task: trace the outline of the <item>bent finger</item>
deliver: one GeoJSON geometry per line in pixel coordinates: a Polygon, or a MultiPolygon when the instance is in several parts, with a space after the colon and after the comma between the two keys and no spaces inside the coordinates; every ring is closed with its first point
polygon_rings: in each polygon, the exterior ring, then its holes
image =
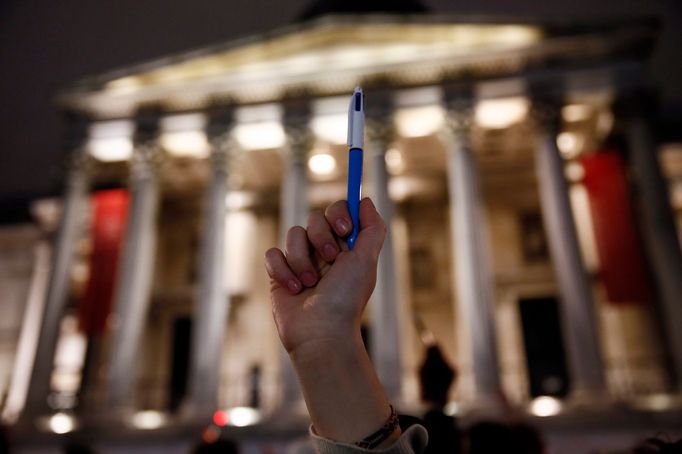
{"type": "Polygon", "coordinates": [[[311,287],[315,285],[317,281],[317,273],[311,259],[311,252],[307,232],[302,226],[294,226],[287,233],[285,241],[286,260],[292,270],[304,286],[311,287]]]}
{"type": "Polygon", "coordinates": [[[309,214],[307,230],[308,238],[320,256],[326,261],[330,263],[334,261],[340,250],[334,235],[332,228],[327,221],[324,215],[321,211],[314,211],[309,214]]]}
{"type": "Polygon", "coordinates": [[[281,287],[288,289],[290,293],[295,294],[301,291],[302,285],[289,266],[283,252],[277,248],[270,248],[265,254],[265,265],[267,273],[274,282],[281,287]]]}

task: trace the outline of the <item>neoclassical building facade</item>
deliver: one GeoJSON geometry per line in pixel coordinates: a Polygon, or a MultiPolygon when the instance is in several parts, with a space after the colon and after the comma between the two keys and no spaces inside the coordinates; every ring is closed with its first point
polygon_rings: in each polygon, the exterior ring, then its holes
{"type": "Polygon", "coordinates": [[[407,411],[419,412],[418,370],[426,345],[436,342],[460,374],[451,397],[462,413],[501,408],[502,401],[540,416],[619,402],[636,411],[678,410],[682,378],[682,257],[679,244],[682,172],[680,146],[660,148],[652,128],[653,98],[646,63],[658,30],[647,20],[586,24],[474,19],[438,15],[338,14],[319,17],[267,33],[134,66],[81,81],[59,94],[58,103],[70,131],[64,142],[70,161],[58,230],[51,245],[51,259],[41,256],[43,299],[34,296],[32,310],[43,314],[37,322],[26,318],[21,333],[33,363],[15,371],[5,414],[33,418],[59,412],[80,417],[81,425],[105,420],[136,421],[154,411],[158,418],[210,417],[219,409],[257,408],[262,416],[303,410],[296,380],[280,348],[271,319],[263,255],[292,225],[305,224],[308,212],[345,196],[347,98],[357,84],[365,88],[367,117],[364,194],[372,197],[391,229],[380,259],[377,287],[366,315],[366,339],[378,374],[392,400],[407,411]]]}

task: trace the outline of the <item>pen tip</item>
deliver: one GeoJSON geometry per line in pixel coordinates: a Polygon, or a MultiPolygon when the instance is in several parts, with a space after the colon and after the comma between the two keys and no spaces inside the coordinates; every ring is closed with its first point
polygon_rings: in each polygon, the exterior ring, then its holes
{"type": "Polygon", "coordinates": [[[356,86],[354,90],[354,93],[362,93],[362,88],[360,86],[356,86]]]}

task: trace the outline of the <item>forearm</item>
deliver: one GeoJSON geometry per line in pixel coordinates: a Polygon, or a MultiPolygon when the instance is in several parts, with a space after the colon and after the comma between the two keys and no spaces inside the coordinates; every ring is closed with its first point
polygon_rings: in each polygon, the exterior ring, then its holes
{"type": "MultiPolygon", "coordinates": [[[[349,443],[361,440],[381,427],[390,415],[390,406],[365,349],[358,331],[352,335],[320,340],[299,346],[296,350],[291,352],[291,358],[300,381],[314,429],[318,435],[334,440],[349,443]]],[[[401,435],[398,428],[381,446],[388,446],[401,435]]]]}

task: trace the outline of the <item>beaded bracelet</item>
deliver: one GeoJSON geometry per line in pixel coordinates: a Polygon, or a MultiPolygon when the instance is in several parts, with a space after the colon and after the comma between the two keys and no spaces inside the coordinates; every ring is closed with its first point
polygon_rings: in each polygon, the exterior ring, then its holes
{"type": "Polygon", "coordinates": [[[354,443],[357,447],[368,449],[373,449],[379,445],[391,436],[399,425],[399,420],[398,415],[393,406],[390,406],[391,413],[389,417],[381,428],[376,431],[362,440],[354,443]]]}

